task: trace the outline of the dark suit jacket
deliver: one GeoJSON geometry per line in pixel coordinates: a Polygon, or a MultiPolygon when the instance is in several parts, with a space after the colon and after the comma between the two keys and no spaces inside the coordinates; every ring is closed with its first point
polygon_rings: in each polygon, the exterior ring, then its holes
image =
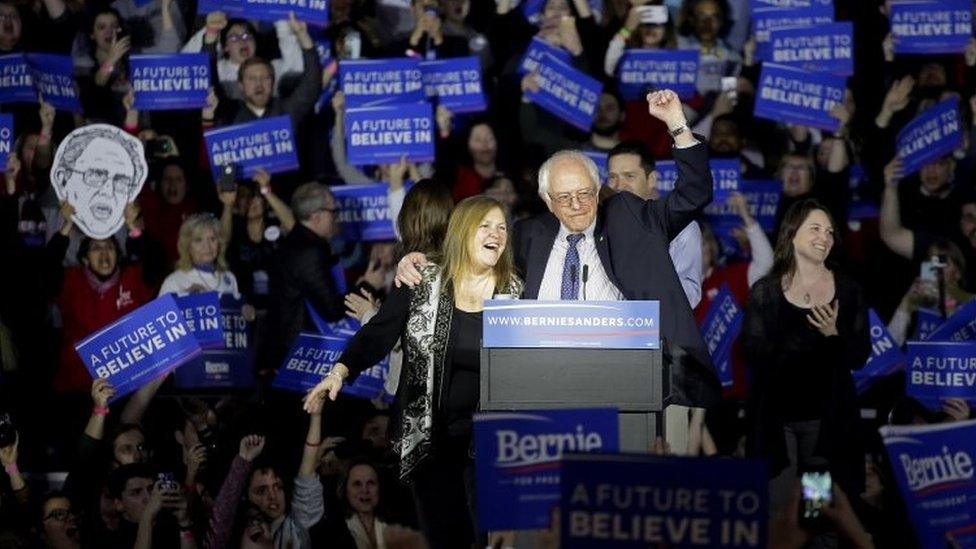
{"type": "MultiPolygon", "coordinates": [[[[669,242],[709,204],[712,198],[712,176],[708,165],[707,146],[702,143],[689,148],[672,150],[679,174],[675,189],[665,199],[644,201],[629,192],[617,193],[599,205],[594,235],[598,252],[605,271],[627,300],[658,300],[660,304],[660,327],[665,361],[670,364],[672,402],[685,405],[710,406],[720,400],[720,386],[708,352],[669,255],[669,242]]],[[[537,299],[547,262],[560,226],[556,217],[548,212],[516,224],[513,240],[516,265],[525,282],[524,299],[537,299]]]]}

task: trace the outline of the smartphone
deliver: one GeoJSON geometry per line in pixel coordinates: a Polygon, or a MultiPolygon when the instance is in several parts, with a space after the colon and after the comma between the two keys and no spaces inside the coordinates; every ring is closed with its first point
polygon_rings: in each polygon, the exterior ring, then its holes
{"type": "Polygon", "coordinates": [[[13,445],[17,438],[17,432],[11,416],[9,412],[0,413],[0,448],[4,448],[13,445]]]}
{"type": "Polygon", "coordinates": [[[221,171],[217,182],[218,192],[234,192],[237,188],[237,167],[232,164],[228,164],[221,167],[221,171]]]}
{"type": "Polygon", "coordinates": [[[173,491],[179,491],[180,487],[178,481],[177,483],[173,474],[174,473],[158,473],[157,478],[159,485],[160,489],[164,490],[173,491]]]}
{"type": "Polygon", "coordinates": [[[172,152],[172,144],[171,140],[164,138],[157,138],[147,142],[147,148],[151,156],[166,156],[172,152]]]}
{"type": "Polygon", "coordinates": [[[721,85],[721,91],[724,93],[734,102],[737,100],[737,86],[738,82],[737,77],[722,77],[720,85],[721,85]]]}
{"type": "Polygon", "coordinates": [[[832,501],[832,478],[830,472],[824,469],[805,470],[801,475],[801,499],[799,509],[799,519],[801,524],[808,526],[816,525],[821,520],[823,508],[832,501]]]}
{"type": "Polygon", "coordinates": [[[658,5],[644,5],[636,8],[639,18],[641,24],[655,24],[662,25],[667,23],[669,15],[667,6],[658,5]]]}
{"type": "Polygon", "coordinates": [[[354,31],[350,31],[344,38],[344,48],[348,59],[359,59],[361,55],[361,45],[362,45],[360,32],[354,31]]]}

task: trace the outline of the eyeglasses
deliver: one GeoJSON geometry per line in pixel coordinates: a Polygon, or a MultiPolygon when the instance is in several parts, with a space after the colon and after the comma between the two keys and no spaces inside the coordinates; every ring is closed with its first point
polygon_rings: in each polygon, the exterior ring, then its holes
{"type": "Polygon", "coordinates": [[[43,521],[47,521],[52,519],[57,521],[62,522],[68,519],[69,517],[74,516],[74,512],[70,509],[56,509],[47,514],[43,519],[43,521]]]}
{"type": "MultiPolygon", "coordinates": [[[[82,175],[84,184],[90,187],[96,188],[100,188],[108,181],[109,173],[107,170],[96,168],[90,168],[84,171],[67,168],[71,172],[82,175]]],[[[133,186],[133,178],[122,174],[116,174],[112,179],[113,190],[119,193],[128,193],[133,186]]]]}
{"type": "Polygon", "coordinates": [[[572,193],[568,192],[558,194],[554,196],[550,195],[553,201],[562,206],[567,206],[571,204],[574,198],[579,204],[587,204],[594,200],[596,196],[596,192],[592,189],[583,189],[572,193]]]}
{"type": "Polygon", "coordinates": [[[228,42],[238,42],[247,41],[253,37],[248,33],[243,33],[241,34],[229,34],[226,38],[228,42]]]}

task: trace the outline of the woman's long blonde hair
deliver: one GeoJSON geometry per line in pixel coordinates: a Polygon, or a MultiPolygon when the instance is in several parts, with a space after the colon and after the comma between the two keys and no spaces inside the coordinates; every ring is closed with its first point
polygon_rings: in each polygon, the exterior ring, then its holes
{"type": "MultiPolygon", "coordinates": [[[[492,198],[484,196],[474,196],[465,199],[458,203],[452,212],[448,223],[447,232],[437,261],[442,267],[442,289],[447,288],[472,272],[472,261],[468,249],[468,243],[474,238],[483,219],[492,209],[498,209],[504,217],[504,210],[500,202],[492,198]]],[[[492,270],[495,278],[495,291],[504,290],[513,282],[515,275],[513,256],[510,240],[508,240],[502,253],[492,270]]]]}
{"type": "Polygon", "coordinates": [[[214,232],[218,242],[218,251],[215,263],[216,270],[224,271],[228,270],[228,265],[225,257],[226,245],[222,234],[220,221],[210,213],[197,213],[186,218],[180,228],[177,247],[179,255],[176,265],[176,270],[190,270],[194,268],[190,252],[190,246],[193,239],[201,230],[210,229],[214,232]]]}

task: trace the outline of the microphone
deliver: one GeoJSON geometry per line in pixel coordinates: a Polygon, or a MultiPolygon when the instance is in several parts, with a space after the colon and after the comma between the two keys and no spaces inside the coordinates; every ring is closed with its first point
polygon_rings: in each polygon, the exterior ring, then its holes
{"type": "Polygon", "coordinates": [[[582,267],[582,292],[583,300],[586,301],[586,284],[588,280],[588,264],[584,264],[582,267]]]}

